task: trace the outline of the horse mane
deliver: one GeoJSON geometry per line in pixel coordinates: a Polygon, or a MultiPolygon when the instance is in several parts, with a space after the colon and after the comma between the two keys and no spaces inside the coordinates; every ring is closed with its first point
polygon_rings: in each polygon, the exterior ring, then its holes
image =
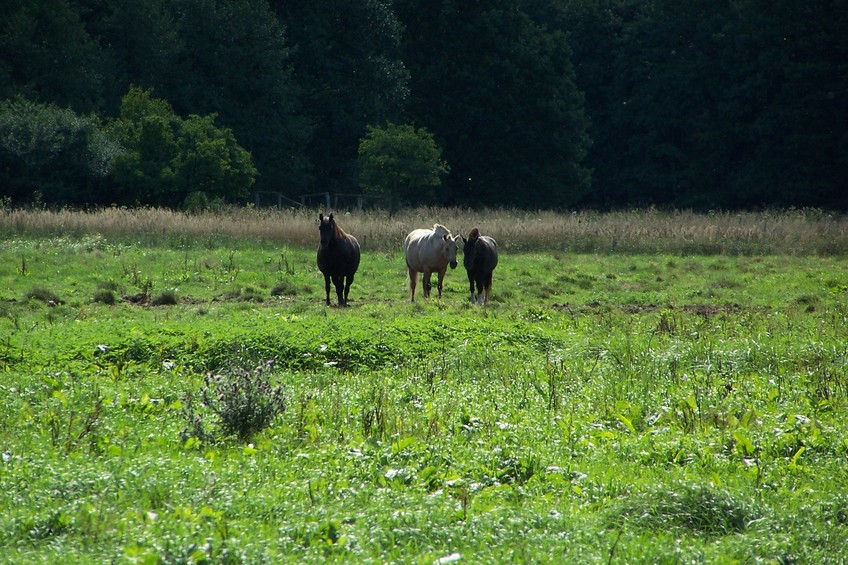
{"type": "Polygon", "coordinates": [[[450,235],[450,231],[444,226],[438,223],[434,223],[433,230],[436,235],[442,237],[440,236],[450,235]]]}
{"type": "Polygon", "coordinates": [[[469,242],[474,242],[480,237],[480,233],[478,228],[474,227],[469,233],[468,238],[467,238],[469,242]]]}

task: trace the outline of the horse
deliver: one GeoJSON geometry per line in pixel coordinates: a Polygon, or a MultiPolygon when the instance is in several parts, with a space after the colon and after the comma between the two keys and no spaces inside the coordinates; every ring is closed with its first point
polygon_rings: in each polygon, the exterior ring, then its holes
{"type": "Polygon", "coordinates": [[[409,289],[412,302],[414,300],[418,273],[422,272],[423,290],[424,298],[429,297],[431,288],[431,274],[435,271],[438,275],[437,287],[441,299],[444,277],[449,263],[453,270],[457,265],[456,257],[458,236],[452,236],[447,228],[439,224],[434,224],[433,229],[416,229],[409,233],[404,240],[404,251],[409,277],[409,289]]]}
{"type": "Polygon", "coordinates": [[[489,236],[480,235],[479,229],[475,227],[470,232],[467,239],[462,237],[464,243],[463,250],[464,257],[463,263],[467,273],[470,285],[470,299],[472,304],[479,302],[486,306],[490,300],[493,271],[498,263],[497,242],[489,236]],[[477,294],[475,298],[475,284],[476,283],[477,294]]]}
{"type": "Polygon", "coordinates": [[[323,214],[319,214],[319,225],[320,241],[317,253],[317,266],[325,278],[326,304],[330,305],[330,286],[331,278],[335,287],[338,299],[339,306],[347,306],[349,291],[360,262],[360,247],[357,239],[353,236],[344,232],[335,222],[332,212],[326,219],[323,214]]]}

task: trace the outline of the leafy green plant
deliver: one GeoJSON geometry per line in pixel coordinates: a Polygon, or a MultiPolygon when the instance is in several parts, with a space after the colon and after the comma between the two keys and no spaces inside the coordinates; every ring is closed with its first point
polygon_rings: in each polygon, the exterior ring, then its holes
{"type": "Polygon", "coordinates": [[[644,492],[630,496],[618,504],[611,512],[610,517],[615,524],[630,524],[651,530],[660,531],[669,528],[682,528],[709,535],[726,535],[743,532],[750,521],[761,517],[753,503],[721,490],[684,483],[646,489],[644,492]]]}
{"type": "MultiPolygon", "coordinates": [[[[214,415],[221,432],[225,435],[236,435],[242,442],[247,440],[270,426],[275,417],[286,410],[286,399],[281,385],[272,386],[273,362],[270,361],[251,370],[236,367],[218,374],[210,373],[206,376],[200,394],[201,404],[214,415]]],[[[190,401],[187,416],[190,425],[182,434],[187,437],[209,438],[190,401]]]]}
{"type": "Polygon", "coordinates": [[[96,290],[93,296],[93,302],[100,303],[108,305],[114,305],[116,302],[116,298],[114,292],[110,290],[96,290]]]}
{"type": "Polygon", "coordinates": [[[166,290],[153,297],[150,303],[155,306],[171,305],[175,305],[179,303],[179,300],[175,291],[171,290],[166,290]]]}
{"type": "Polygon", "coordinates": [[[29,300],[33,300],[49,304],[54,306],[59,304],[63,304],[64,302],[55,292],[43,286],[35,286],[25,293],[25,297],[29,300]]]}
{"type": "Polygon", "coordinates": [[[168,102],[154,98],[151,91],[132,86],[122,100],[119,117],[110,124],[110,132],[127,148],[126,152],[116,156],[113,162],[113,179],[124,188],[126,203],[159,204],[199,211],[220,200],[243,198],[258,175],[249,153],[238,144],[232,130],[215,126],[216,115],[202,116],[192,115],[185,119],[178,116],[168,102]]]}
{"type": "Polygon", "coordinates": [[[44,382],[48,385],[49,397],[43,409],[38,415],[41,425],[48,431],[51,443],[54,447],[62,449],[65,454],[73,453],[84,440],[88,440],[96,451],[99,432],[103,425],[104,407],[105,399],[98,386],[91,387],[81,382],[82,376],[73,371],[69,375],[60,373],[53,377],[45,377],[44,382]]]}

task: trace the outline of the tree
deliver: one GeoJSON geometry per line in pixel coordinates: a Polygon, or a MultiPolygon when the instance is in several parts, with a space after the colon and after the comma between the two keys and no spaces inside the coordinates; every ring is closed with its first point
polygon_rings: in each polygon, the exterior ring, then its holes
{"type": "Polygon", "coordinates": [[[284,190],[304,188],[310,183],[311,167],[305,148],[312,135],[311,125],[300,109],[300,88],[292,79],[291,55],[284,37],[284,29],[265,0],[230,0],[226,2],[211,0],[170,0],[171,9],[182,47],[180,55],[182,79],[163,93],[181,115],[196,114],[200,115],[217,114],[221,124],[231,129],[238,140],[251,154],[259,171],[258,188],[269,190],[284,190]]]}
{"type": "Polygon", "coordinates": [[[435,142],[432,135],[422,128],[416,129],[411,125],[397,125],[390,123],[385,127],[368,127],[366,136],[360,142],[358,152],[359,178],[365,195],[385,201],[392,212],[402,205],[431,203],[434,199],[434,189],[441,184],[441,177],[449,171],[449,167],[441,158],[441,151],[435,142]]]}
{"type": "Polygon", "coordinates": [[[231,129],[216,127],[215,122],[215,114],[207,116],[192,115],[180,124],[177,146],[179,150],[174,163],[175,181],[182,194],[201,193],[205,195],[212,201],[217,199],[236,203],[247,197],[257,175],[249,153],[239,146],[231,129]]]}
{"type": "Polygon", "coordinates": [[[485,205],[515,205],[525,207],[565,207],[578,202],[589,188],[590,174],[582,162],[589,144],[582,94],[576,89],[570,51],[564,31],[549,28],[545,22],[533,19],[535,4],[521,0],[495,0],[488,2],[470,2],[463,0],[439,0],[431,2],[400,0],[396,3],[399,16],[408,29],[404,42],[404,59],[412,72],[409,112],[414,121],[427,127],[443,143],[447,160],[452,164],[447,203],[481,203],[485,205]]]}
{"type": "Polygon", "coordinates": [[[73,109],[78,112],[91,112],[103,104],[100,92],[104,81],[103,54],[96,42],[90,37],[80,19],[75,4],[67,0],[31,0],[27,1],[5,2],[0,16],[0,99],[13,97],[19,95],[31,100],[73,109]]]}
{"type": "Polygon", "coordinates": [[[182,54],[185,50],[171,7],[172,0],[75,0],[81,20],[91,38],[97,42],[104,58],[105,79],[101,88],[103,95],[103,111],[109,115],[117,115],[122,97],[132,85],[151,88],[169,99],[183,88],[187,69],[182,54]]]}
{"type": "MultiPolygon", "coordinates": [[[[239,146],[231,130],[215,126],[215,115],[203,116],[192,115],[185,119],[180,118],[166,101],[154,98],[151,91],[133,87],[123,99],[119,118],[111,124],[110,129],[126,148],[126,153],[116,156],[114,163],[113,179],[121,190],[115,203],[157,205],[176,207],[183,206],[190,195],[202,193],[202,199],[237,201],[247,196],[257,174],[248,152],[239,146]]],[[[192,201],[198,201],[197,196],[193,196],[192,201]]]]}
{"type": "Polygon", "coordinates": [[[594,171],[594,191],[584,203],[602,207],[642,205],[732,209],[795,205],[846,208],[848,201],[842,179],[848,177],[848,108],[839,94],[848,88],[848,13],[837,3],[766,2],[759,0],[708,2],[703,0],[636,2],[625,0],[568,0],[561,26],[570,30],[577,66],[577,84],[585,91],[594,142],[586,162],[594,171]]]}
{"type": "Polygon", "coordinates": [[[735,72],[725,87],[735,110],[733,136],[744,141],[744,147],[725,185],[730,205],[743,207],[769,205],[818,207],[848,209],[848,192],[844,186],[848,175],[848,106],[845,102],[848,84],[848,12],[842,2],[809,2],[745,0],[733,4],[733,18],[725,33],[729,40],[728,57],[723,61],[735,72]]]}
{"type": "Polygon", "coordinates": [[[71,110],[51,104],[41,104],[18,98],[11,101],[0,102],[0,184],[3,188],[3,195],[11,198],[13,203],[24,204],[38,202],[52,206],[91,204],[99,198],[106,176],[110,173],[112,159],[122,151],[118,143],[104,132],[98,120],[91,116],[80,116],[71,110]]]}
{"type": "Polygon", "coordinates": [[[401,120],[408,91],[409,75],[400,56],[400,43],[403,29],[388,0],[326,0],[319,2],[277,0],[272,2],[282,22],[286,25],[287,39],[294,48],[291,58],[296,82],[303,88],[303,110],[316,127],[308,149],[310,161],[314,166],[314,177],[321,190],[336,190],[347,193],[356,182],[356,159],[359,140],[365,135],[367,125],[401,120]]]}

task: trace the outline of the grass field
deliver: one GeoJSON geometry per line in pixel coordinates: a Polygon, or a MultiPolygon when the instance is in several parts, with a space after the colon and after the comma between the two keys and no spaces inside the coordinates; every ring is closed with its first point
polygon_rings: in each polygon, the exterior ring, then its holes
{"type": "Polygon", "coordinates": [[[848,270],[845,220],[811,213],[717,217],[648,213],[543,218],[541,228],[527,215],[480,217],[481,231],[497,234],[503,251],[489,308],[470,305],[464,270],[449,271],[443,299],[407,301],[403,258],[396,243],[406,229],[440,221],[459,232],[473,226],[420,211],[392,218],[347,216],[341,225],[367,242],[348,308],[323,306],[323,281],[315,266],[316,224],[307,214],[189,217],[154,211],[100,213],[8,213],[0,218],[0,451],[0,562],[255,563],[355,562],[402,563],[604,562],[840,563],[848,552],[848,270]]]}

